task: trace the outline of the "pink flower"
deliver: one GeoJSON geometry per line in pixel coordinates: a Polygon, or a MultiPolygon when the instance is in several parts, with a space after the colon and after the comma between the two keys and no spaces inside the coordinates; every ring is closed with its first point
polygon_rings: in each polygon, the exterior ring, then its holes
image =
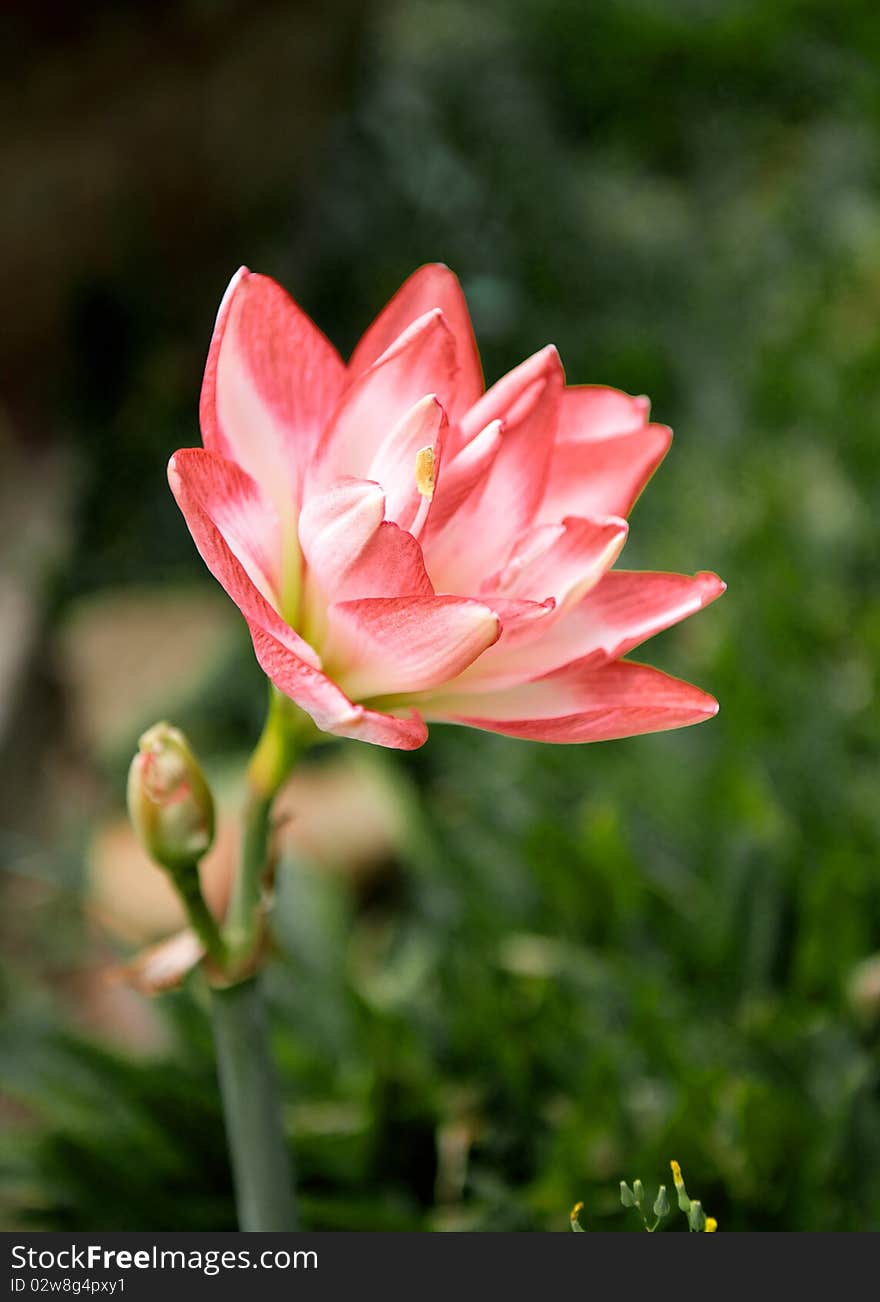
{"type": "Polygon", "coordinates": [[[669,447],[670,430],[648,421],[648,400],[598,386],[566,387],[557,351],[547,346],[484,392],[480,360],[460,285],[444,265],[426,265],[411,276],[361,338],[347,367],[322,333],[274,281],[241,269],[221,305],[206,367],[200,410],[204,448],[178,451],[169,462],[170,484],[201,555],[248,622],[258,662],[273,683],[327,732],[408,750],[427,740],[426,719],[459,723],[520,737],[556,742],[603,740],[692,724],[716,714],[715,699],[652,668],[621,659],[641,642],[719,597],[725,585],[711,572],[689,576],[611,570],[627,537],[626,514],[669,447]]]}

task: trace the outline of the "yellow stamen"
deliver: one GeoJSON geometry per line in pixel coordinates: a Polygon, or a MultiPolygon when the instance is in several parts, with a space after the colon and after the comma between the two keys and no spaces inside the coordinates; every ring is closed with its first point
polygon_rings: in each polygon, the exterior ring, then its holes
{"type": "Polygon", "coordinates": [[[713,1217],[707,1217],[705,1223],[704,1232],[717,1232],[717,1220],[713,1217]]]}
{"type": "Polygon", "coordinates": [[[416,485],[419,493],[424,497],[430,500],[433,496],[435,481],[435,460],[433,447],[427,446],[418,451],[416,455],[415,470],[416,485]]]}
{"type": "Polygon", "coordinates": [[[573,1207],[570,1213],[570,1217],[573,1221],[580,1213],[583,1209],[584,1205],[582,1201],[578,1201],[573,1207]]]}
{"type": "Polygon", "coordinates": [[[673,1159],[670,1164],[673,1176],[674,1183],[677,1189],[682,1188],[684,1184],[679,1163],[673,1159]]]}

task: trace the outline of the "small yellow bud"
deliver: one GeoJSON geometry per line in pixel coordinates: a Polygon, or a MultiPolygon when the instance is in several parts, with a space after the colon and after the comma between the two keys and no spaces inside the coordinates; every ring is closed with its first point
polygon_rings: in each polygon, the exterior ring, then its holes
{"type": "Polygon", "coordinates": [[[420,449],[416,454],[415,475],[417,489],[421,496],[430,500],[433,496],[435,484],[435,459],[433,447],[427,446],[420,449]]]}
{"type": "Polygon", "coordinates": [[[713,1217],[707,1217],[705,1223],[704,1232],[711,1233],[717,1231],[717,1220],[713,1217]]]}
{"type": "Polygon", "coordinates": [[[212,795],[201,769],[182,731],[164,722],[155,725],[140,737],[138,751],[131,764],[128,777],[127,798],[131,822],[140,841],[153,860],[172,873],[197,863],[210,847],[214,836],[214,804],[212,795]]]}
{"type": "Polygon", "coordinates": [[[677,1201],[679,1209],[686,1214],[690,1214],[691,1206],[691,1201],[688,1196],[685,1186],[680,1166],[677,1161],[673,1160],[670,1163],[677,1196],[677,1201]]]}

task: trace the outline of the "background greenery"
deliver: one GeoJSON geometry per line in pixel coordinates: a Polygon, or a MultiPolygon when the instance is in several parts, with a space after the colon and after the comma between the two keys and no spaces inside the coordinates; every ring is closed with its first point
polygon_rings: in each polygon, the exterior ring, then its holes
{"type": "MultiPolygon", "coordinates": [[[[95,923],[85,869],[91,828],[121,808],[124,769],[147,706],[131,702],[143,673],[117,593],[209,585],[163,479],[167,454],[193,442],[200,370],[218,298],[238,261],[277,275],[344,349],[413,266],[440,258],[458,270],[469,297],[489,380],[550,340],[558,344],[571,382],[596,381],[651,395],[656,417],[676,428],[674,448],[634,512],[627,566],[722,573],[730,590],[717,607],[652,643],[643,657],[707,687],[722,701],[716,721],[681,733],[585,747],[545,747],[440,727],[417,754],[365,756],[409,808],[408,828],[365,874],[286,864],[273,980],[274,1025],[309,1228],[562,1230],[576,1198],[591,1229],[635,1228],[616,1198],[619,1179],[665,1180],[671,1156],[724,1229],[865,1230],[880,1226],[880,984],[863,965],[880,946],[877,519],[880,514],[880,13],[870,0],[602,0],[419,0],[379,5],[261,5],[99,6],[72,31],[33,26],[22,5],[13,33],[32,57],[16,145],[31,218],[21,244],[47,244],[44,296],[18,284],[12,337],[22,342],[6,406],[8,482],[37,515],[6,541],[9,572],[27,576],[27,652],[10,683],[3,738],[4,1008],[3,1213],[6,1224],[78,1229],[228,1228],[232,1215],[209,1043],[197,988],[143,1012],[135,1000],[108,1023],[100,972],[124,948],[95,923]],[[81,700],[113,667],[91,657],[72,675],[70,636],[99,598],[109,599],[128,664],[98,743],[82,723],[81,700]],[[101,228],[61,258],[82,204],[101,228]],[[69,173],[52,172],[53,140],[83,142],[69,173]],[[149,40],[153,56],[132,90],[123,67],[149,40]]],[[[173,710],[214,766],[233,767],[257,735],[264,689],[236,623],[194,667],[173,661],[174,701],[153,695],[154,714],[173,710]]]]}

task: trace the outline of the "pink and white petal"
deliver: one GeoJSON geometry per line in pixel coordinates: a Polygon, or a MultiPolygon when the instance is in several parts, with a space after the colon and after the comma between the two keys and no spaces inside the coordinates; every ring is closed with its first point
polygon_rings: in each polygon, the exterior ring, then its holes
{"type": "Polygon", "coordinates": [[[441,310],[454,337],[460,368],[449,411],[455,419],[477,401],[483,391],[482,367],[466,303],[457,277],[443,264],[435,263],[422,266],[408,278],[368,329],[356,347],[349,364],[350,374],[354,377],[374,363],[414,321],[436,307],[441,310]]]}
{"type": "Polygon", "coordinates": [[[198,548],[210,570],[237,603],[249,599],[245,588],[254,587],[273,608],[277,605],[281,584],[283,540],[281,524],[277,510],[256,482],[237,465],[212,452],[200,449],[181,449],[171,457],[168,468],[169,483],[198,548]],[[237,568],[230,569],[228,555],[236,560],[237,568]],[[246,583],[242,584],[239,570],[243,572],[246,583]]]}
{"type": "MultiPolygon", "coordinates": [[[[418,542],[395,524],[385,521],[385,497],[380,486],[374,482],[347,478],[334,483],[326,492],[308,498],[300,517],[300,540],[309,573],[307,584],[309,605],[323,609],[327,603],[364,597],[431,596],[433,592],[418,542]]],[[[313,611],[312,623],[324,622],[316,619],[313,611]]]]}
{"type": "Polygon", "coordinates": [[[263,620],[250,615],[246,616],[257,660],[264,673],[279,690],[293,700],[311,716],[319,729],[330,732],[355,723],[360,716],[359,709],[317,665],[307,662],[292,647],[286,633],[290,631],[277,617],[274,621],[263,612],[263,620]]]}
{"type": "Polygon", "coordinates": [[[442,473],[438,476],[434,494],[423,531],[425,537],[438,532],[451,518],[465,500],[485,479],[502,443],[503,427],[501,420],[494,420],[488,425],[450,460],[445,454],[448,443],[444,443],[444,459],[442,473]]]}
{"type": "Polygon", "coordinates": [[[448,721],[525,739],[561,743],[608,740],[688,726],[716,715],[718,703],[702,690],[647,666],[626,662],[617,662],[595,671],[573,675],[568,671],[500,692],[481,695],[448,696],[424,702],[422,707],[429,720],[448,721]]]}
{"type": "Polygon", "coordinates": [[[460,506],[450,526],[426,537],[423,544],[428,569],[436,588],[449,592],[477,592],[485,579],[505,565],[515,544],[531,525],[544,494],[553,449],[560,397],[565,380],[555,349],[544,350],[541,367],[533,368],[528,384],[511,400],[503,426],[501,444],[483,481],[460,506]]]}
{"type": "Polygon", "coordinates": [[[342,581],[331,595],[337,601],[361,598],[388,597],[434,597],[434,590],[426,570],[420,545],[412,535],[392,522],[384,521],[344,576],[342,581]]]}
{"type": "MultiPolygon", "coordinates": [[[[322,670],[316,652],[286,624],[260,593],[212,519],[199,493],[196,477],[180,473],[174,457],[168,472],[172,487],[200,553],[211,571],[239,607],[247,622],[258,662],[271,681],[310,715],[320,730],[377,741],[381,744],[409,748],[423,744],[425,727],[417,715],[408,720],[373,715],[354,704],[322,670]]],[[[203,452],[198,455],[223,463],[222,459],[203,452]]],[[[232,467],[239,476],[243,473],[232,467]]]]}
{"type": "Polygon", "coordinates": [[[569,439],[557,442],[549,469],[545,494],[537,515],[540,522],[556,521],[569,514],[585,515],[604,514],[626,516],[669,449],[672,433],[666,426],[650,424],[626,433],[593,441],[569,439]]]}
{"type": "Polygon", "coordinates": [[[529,628],[537,621],[543,621],[555,608],[555,600],[551,597],[541,601],[525,599],[492,596],[479,599],[494,611],[501,621],[502,629],[500,638],[486,654],[494,654],[496,648],[500,647],[506,637],[510,637],[529,628]]]}
{"type": "Polygon", "coordinates": [[[455,341],[442,313],[435,309],[418,319],[365,371],[354,380],[343,397],[322,438],[310,474],[311,483],[319,487],[344,475],[367,478],[374,459],[390,430],[422,398],[435,394],[445,411],[454,394],[457,369],[455,341]]]}
{"type": "Polygon", "coordinates": [[[242,268],[234,277],[221,304],[205,370],[200,403],[200,416],[204,446],[241,465],[286,512],[299,500],[305,470],[327,422],[336,407],[345,382],[345,365],[325,336],[275,281],[242,268]]]}
{"type": "Polygon", "coordinates": [[[377,451],[368,472],[368,476],[382,485],[386,497],[385,518],[410,530],[420,513],[425,499],[420,488],[416,471],[418,454],[430,448],[434,478],[439,472],[444,435],[448,425],[446,414],[435,395],[428,395],[417,402],[392,428],[377,451]]]}
{"type": "Polygon", "coordinates": [[[412,598],[373,598],[337,603],[329,608],[325,660],[352,699],[399,695],[427,690],[455,677],[499,637],[500,621],[492,610],[478,602],[458,597],[420,597],[412,598]]]}
{"type": "Polygon", "coordinates": [[[353,724],[341,725],[333,730],[335,734],[388,748],[411,750],[422,746],[427,739],[428,730],[422,717],[417,711],[411,710],[406,716],[386,713],[369,709],[361,706],[359,716],[353,724]]]}
{"type": "Polygon", "coordinates": [[[459,442],[450,449],[456,453],[494,420],[501,420],[508,423],[519,421],[533,404],[535,383],[559,374],[564,388],[564,376],[558,352],[554,345],[548,345],[527,359],[495,383],[460,419],[459,442]]]}
{"type": "Polygon", "coordinates": [[[488,600],[492,594],[542,601],[551,595],[560,613],[578,600],[598,582],[619,556],[627,536],[628,526],[623,519],[616,517],[589,519],[567,517],[560,525],[542,525],[530,532],[502,570],[484,583],[481,593],[488,600]]]}
{"type": "Polygon", "coordinates": [[[533,667],[540,657],[537,650],[553,628],[556,603],[552,597],[542,601],[500,598],[496,596],[481,598],[496,614],[501,622],[501,632],[497,641],[487,649],[458,676],[455,686],[457,691],[478,693],[514,685],[548,671],[548,667],[541,658],[538,670],[533,667]],[[520,666],[523,661],[528,668],[524,671],[520,666]]]}
{"type": "Polygon", "coordinates": [[[344,574],[366,545],[384,519],[385,496],[381,486],[372,481],[346,476],[330,484],[322,491],[308,494],[299,517],[298,530],[300,544],[307,566],[324,592],[334,592],[344,574]]]}
{"type": "Polygon", "coordinates": [[[644,396],[633,397],[617,389],[598,385],[567,386],[564,394],[560,413],[559,436],[561,441],[596,441],[631,432],[647,424],[650,410],[650,401],[644,396]]]}
{"type": "Polygon", "coordinates": [[[422,718],[414,709],[406,717],[378,712],[353,703],[334,682],[321,672],[299,662],[270,630],[249,622],[255,652],[262,669],[277,688],[303,708],[322,731],[396,749],[414,749],[422,745],[427,737],[427,729],[422,718]]]}
{"type": "Polygon", "coordinates": [[[570,615],[572,639],[569,645],[579,644],[579,658],[588,657],[593,663],[619,659],[648,639],[704,608],[723,594],[727,585],[714,572],[700,572],[693,576],[659,572],[612,571],[605,576],[570,615]]]}
{"type": "Polygon", "coordinates": [[[624,655],[649,638],[689,616],[719,597],[726,587],[716,574],[702,572],[694,577],[661,573],[611,571],[576,605],[560,614],[551,609],[542,620],[536,619],[505,628],[497,644],[461,676],[462,691],[499,690],[536,679],[567,666],[595,669],[624,655]]]}

